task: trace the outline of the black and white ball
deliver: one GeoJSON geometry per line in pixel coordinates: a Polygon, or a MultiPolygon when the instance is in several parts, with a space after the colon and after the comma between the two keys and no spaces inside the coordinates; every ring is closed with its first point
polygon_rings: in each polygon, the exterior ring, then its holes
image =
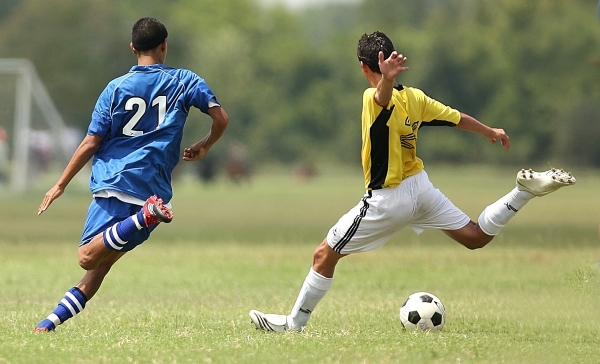
{"type": "Polygon", "coordinates": [[[410,295],[400,308],[400,320],[405,329],[411,331],[415,330],[438,331],[442,329],[445,323],[446,317],[446,310],[441,300],[431,293],[425,292],[419,292],[410,295]]]}

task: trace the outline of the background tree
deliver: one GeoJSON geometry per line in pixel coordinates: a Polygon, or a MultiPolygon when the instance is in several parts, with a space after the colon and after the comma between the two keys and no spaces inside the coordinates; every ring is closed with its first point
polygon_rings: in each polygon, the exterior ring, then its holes
{"type": "MultiPolygon", "coordinates": [[[[168,65],[192,69],[206,79],[230,114],[232,121],[220,149],[231,143],[243,143],[257,163],[289,163],[333,161],[358,165],[360,142],[360,100],[367,85],[357,66],[356,43],[361,34],[381,29],[391,37],[399,51],[408,56],[411,70],[400,76],[398,82],[420,88],[438,100],[473,115],[488,124],[506,128],[513,141],[510,153],[488,146],[486,141],[475,135],[437,128],[422,129],[419,154],[430,162],[486,162],[524,165],[571,162],[598,167],[597,157],[591,151],[598,134],[600,84],[596,81],[600,75],[600,25],[595,15],[596,5],[584,0],[528,2],[519,1],[367,0],[351,5],[326,5],[295,12],[282,7],[262,7],[252,0],[211,1],[207,0],[150,0],[142,3],[132,0],[97,0],[93,2],[76,2],[65,0],[7,0],[0,5],[0,57],[10,58],[23,57],[32,60],[66,122],[85,131],[98,94],[109,80],[127,71],[136,62],[128,48],[131,26],[140,16],[154,16],[164,21],[170,31],[168,65]]],[[[192,112],[185,144],[203,134],[209,126],[200,115],[192,112]]]]}

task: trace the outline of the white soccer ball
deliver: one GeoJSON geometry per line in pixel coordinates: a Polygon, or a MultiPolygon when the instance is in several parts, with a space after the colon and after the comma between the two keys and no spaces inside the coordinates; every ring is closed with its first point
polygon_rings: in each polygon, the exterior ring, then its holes
{"type": "Polygon", "coordinates": [[[425,292],[419,292],[410,295],[402,305],[399,314],[400,320],[405,329],[410,331],[417,330],[421,330],[440,331],[444,326],[446,318],[446,310],[441,300],[431,293],[425,292]]]}

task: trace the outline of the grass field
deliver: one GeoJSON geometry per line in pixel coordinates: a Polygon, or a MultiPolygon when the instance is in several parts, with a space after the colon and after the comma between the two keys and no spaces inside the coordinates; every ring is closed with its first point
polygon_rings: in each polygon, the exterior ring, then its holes
{"type": "MultiPolygon", "coordinates": [[[[340,262],[332,289],[318,307],[304,334],[279,334],[254,331],[247,314],[250,309],[288,314],[309,268],[313,251],[332,224],[361,198],[363,192],[360,171],[328,171],[306,184],[279,172],[258,175],[251,184],[236,186],[228,182],[207,186],[186,180],[176,184],[174,201],[175,221],[156,230],[150,241],[123,258],[112,270],[99,292],[82,313],[49,334],[32,334],[32,327],[53,309],[66,290],[78,281],[84,272],[77,265],[77,244],[90,198],[87,189],[74,186],[40,217],[35,213],[47,186],[21,197],[0,191],[0,311],[0,363],[466,363],[597,363],[600,359],[600,287],[599,198],[600,173],[573,171],[578,179],[577,185],[531,201],[488,247],[473,252],[463,248],[438,231],[427,231],[418,237],[408,228],[380,250],[348,257],[340,262]],[[427,290],[441,298],[448,312],[446,325],[440,333],[412,333],[402,330],[397,314],[402,302],[412,292],[427,290]]],[[[513,187],[515,171],[474,168],[449,169],[434,166],[427,169],[434,184],[475,220],[483,208],[513,187]]]]}

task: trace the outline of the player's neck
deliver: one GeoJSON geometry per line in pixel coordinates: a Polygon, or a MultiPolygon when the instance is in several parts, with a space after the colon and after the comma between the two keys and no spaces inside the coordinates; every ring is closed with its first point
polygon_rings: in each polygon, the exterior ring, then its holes
{"type": "MultiPolygon", "coordinates": [[[[367,75],[367,80],[372,88],[376,88],[380,81],[383,76],[381,74],[373,72],[372,72],[367,75]]],[[[395,81],[394,80],[393,87],[397,87],[398,85],[399,84],[395,81]]]]}
{"type": "Polygon", "coordinates": [[[155,57],[143,55],[138,57],[138,65],[140,66],[144,66],[158,64],[162,64],[163,62],[155,57]]]}

